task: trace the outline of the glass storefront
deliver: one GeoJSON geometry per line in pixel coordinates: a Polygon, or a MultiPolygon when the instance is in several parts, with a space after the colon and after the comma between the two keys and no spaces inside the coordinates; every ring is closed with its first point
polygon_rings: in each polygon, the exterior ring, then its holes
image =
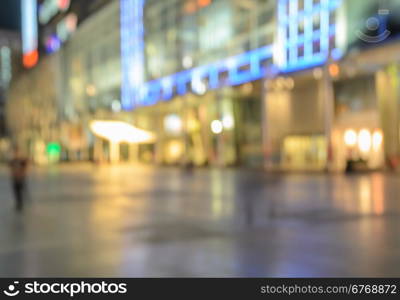
{"type": "Polygon", "coordinates": [[[379,71],[376,76],[376,85],[378,101],[378,106],[381,122],[382,130],[384,137],[384,154],[387,165],[390,169],[398,170],[400,166],[400,86],[400,64],[391,64],[379,71]]]}
{"type": "Polygon", "coordinates": [[[267,92],[265,100],[265,113],[266,119],[265,126],[266,164],[268,169],[291,170],[321,170],[326,167],[327,159],[327,144],[325,136],[325,128],[324,115],[325,107],[323,99],[320,95],[321,91],[320,81],[314,78],[312,73],[307,72],[293,77],[283,77],[273,80],[268,81],[266,84],[267,92]]]}
{"type": "Polygon", "coordinates": [[[155,132],[157,137],[152,156],[157,163],[170,165],[219,166],[231,166],[239,164],[262,167],[262,142],[261,109],[261,85],[258,81],[257,82],[236,87],[227,87],[214,91],[210,91],[202,95],[189,94],[182,97],[150,107],[139,108],[133,112],[136,126],[155,132]]]}
{"type": "Polygon", "coordinates": [[[375,84],[375,77],[373,73],[372,75],[361,75],[356,77],[338,81],[334,83],[335,105],[335,116],[333,133],[334,143],[335,163],[336,169],[343,170],[350,167],[349,164],[357,164],[359,169],[377,169],[382,168],[384,164],[383,135],[378,107],[377,94],[375,84]]]}
{"type": "Polygon", "coordinates": [[[204,65],[263,46],[273,44],[275,22],[274,17],[276,6],[275,1],[267,0],[254,0],[244,5],[241,1],[221,0],[198,1],[194,0],[170,0],[166,1],[148,0],[144,8],[145,50],[146,61],[145,66],[145,77],[150,80],[173,74],[177,72],[197,66],[204,65]]]}

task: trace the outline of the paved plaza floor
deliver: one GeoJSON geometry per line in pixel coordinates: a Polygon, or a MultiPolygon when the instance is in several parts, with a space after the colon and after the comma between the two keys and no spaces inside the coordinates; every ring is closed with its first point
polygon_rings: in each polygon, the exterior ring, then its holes
{"type": "Polygon", "coordinates": [[[175,168],[159,168],[136,166],[113,166],[67,165],[32,170],[30,175],[27,207],[21,215],[14,212],[8,175],[5,169],[0,169],[0,277],[31,276],[53,277],[60,276],[121,277],[235,277],[239,276],[264,277],[400,276],[400,176],[381,173],[360,174],[351,176],[318,174],[268,174],[264,172],[239,169],[215,169],[183,170],[175,168]]]}

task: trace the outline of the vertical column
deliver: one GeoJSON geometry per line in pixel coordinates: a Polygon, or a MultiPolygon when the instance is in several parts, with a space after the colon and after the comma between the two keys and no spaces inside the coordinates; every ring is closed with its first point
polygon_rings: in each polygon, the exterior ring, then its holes
{"type": "Polygon", "coordinates": [[[138,163],[139,161],[139,144],[137,143],[131,143],[129,146],[129,157],[130,162],[134,163],[138,163]]]}
{"type": "Polygon", "coordinates": [[[400,166],[400,138],[399,134],[400,128],[400,124],[399,120],[400,114],[399,101],[398,103],[400,86],[399,79],[399,66],[393,65],[386,69],[378,72],[376,76],[376,82],[378,103],[381,119],[382,129],[384,137],[384,146],[385,156],[389,165],[393,169],[400,166]]]}
{"type": "Polygon", "coordinates": [[[103,141],[101,138],[95,137],[94,148],[94,153],[93,155],[94,161],[100,163],[104,161],[104,154],[103,145],[103,141]]]}
{"type": "Polygon", "coordinates": [[[268,84],[268,79],[263,80],[261,103],[262,112],[262,134],[263,156],[263,167],[268,170],[268,165],[270,162],[270,158],[271,148],[269,139],[268,128],[269,124],[268,115],[268,96],[269,98],[267,86],[268,84]]]}
{"type": "Polygon", "coordinates": [[[182,117],[182,136],[184,149],[182,159],[181,157],[181,162],[182,166],[186,167],[190,165],[191,161],[189,156],[191,152],[189,139],[189,128],[188,124],[189,120],[189,107],[187,103],[190,99],[188,98],[191,96],[187,96],[182,99],[181,107],[182,117]]]}
{"type": "Polygon", "coordinates": [[[333,84],[332,79],[329,73],[328,65],[326,65],[323,72],[323,76],[320,82],[320,96],[323,100],[324,114],[324,119],[325,125],[324,123],[326,141],[327,145],[327,162],[326,171],[333,171],[333,161],[334,163],[333,154],[334,156],[333,150],[332,133],[334,121],[334,117],[335,111],[333,84]]]}
{"type": "Polygon", "coordinates": [[[120,160],[120,144],[118,142],[114,142],[110,141],[110,162],[113,163],[118,163],[120,160]]]}

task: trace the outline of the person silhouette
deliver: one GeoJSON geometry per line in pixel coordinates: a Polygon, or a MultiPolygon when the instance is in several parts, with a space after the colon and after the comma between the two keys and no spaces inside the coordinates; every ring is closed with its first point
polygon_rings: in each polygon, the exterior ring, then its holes
{"type": "Polygon", "coordinates": [[[16,206],[15,206],[17,211],[20,212],[23,210],[24,202],[24,196],[26,184],[26,177],[28,165],[28,159],[24,157],[19,148],[15,148],[12,158],[9,162],[10,171],[11,175],[12,186],[14,194],[16,206]]]}

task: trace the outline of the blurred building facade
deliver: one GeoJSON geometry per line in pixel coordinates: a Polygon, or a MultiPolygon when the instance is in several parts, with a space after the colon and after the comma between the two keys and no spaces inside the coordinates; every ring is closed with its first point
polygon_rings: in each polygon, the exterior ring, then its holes
{"type": "MultiPolygon", "coordinates": [[[[143,7],[143,22],[146,35],[143,37],[145,62],[143,76],[145,81],[151,83],[140,91],[148,94],[132,103],[123,94],[122,105],[127,108],[134,107],[135,125],[156,132],[159,137],[154,145],[143,145],[140,152],[141,160],[152,161],[162,164],[173,164],[214,165],[222,166],[244,164],[257,166],[263,162],[262,138],[262,117],[260,113],[262,105],[263,87],[261,69],[273,64],[270,50],[264,47],[273,43],[275,31],[275,1],[221,1],[148,1],[143,7]],[[245,69],[242,75],[238,72],[235,76],[232,72],[238,62],[245,69]],[[253,59],[253,66],[248,65],[253,59]]],[[[129,60],[130,53],[123,52],[123,60],[129,60]]],[[[129,78],[122,85],[130,85],[129,78]]],[[[137,59],[134,51],[132,51],[133,59],[137,59]]],[[[122,45],[130,42],[122,40],[122,45]]]]}
{"type": "MultiPolygon", "coordinates": [[[[107,4],[106,0],[97,0],[86,3],[75,0],[58,1],[50,0],[28,0],[21,6],[28,5],[34,8],[33,15],[23,15],[28,12],[22,12],[22,34],[24,38],[24,27],[28,32],[30,38],[36,39],[38,58],[31,60],[29,65],[26,65],[27,59],[26,55],[20,57],[19,62],[20,68],[24,64],[25,71],[21,72],[14,78],[10,87],[10,98],[7,104],[7,117],[13,144],[18,145],[37,163],[41,164],[58,161],[68,156],[68,149],[60,152],[66,131],[71,132],[72,128],[65,129],[65,123],[63,118],[65,91],[64,55],[62,51],[78,28],[84,21],[107,4]],[[32,37],[31,26],[37,27],[38,37],[32,37]],[[24,18],[30,20],[29,24],[24,18]]],[[[82,135],[80,131],[74,135],[82,135]]]]}
{"type": "MultiPolygon", "coordinates": [[[[325,120],[333,117],[325,109],[333,99],[325,100],[332,85],[328,74],[320,69],[322,76],[316,79],[309,70],[341,56],[335,37],[335,18],[341,1],[220,1],[146,1],[122,1],[131,11],[135,9],[143,12],[141,23],[145,33],[142,37],[140,29],[121,41],[123,74],[122,104],[125,109],[133,109],[137,126],[157,132],[158,136],[157,142],[143,151],[143,159],[163,164],[215,165],[220,166],[243,165],[273,169],[325,169],[328,163],[327,154],[329,146],[327,142],[328,124],[325,120]],[[131,40],[136,40],[136,45],[143,43],[143,51],[134,46],[128,49],[131,40]]],[[[125,17],[128,28],[139,26],[134,19],[121,13],[122,23],[125,17]]]]}
{"type": "Polygon", "coordinates": [[[48,32],[65,32],[57,27],[46,25],[44,43],[45,49],[55,52],[49,59],[56,61],[55,92],[55,111],[57,132],[54,137],[63,149],[63,158],[70,160],[137,160],[148,163],[203,166],[210,165],[220,166],[243,165],[278,170],[342,171],[347,168],[366,169],[396,168],[400,157],[398,54],[399,12],[395,1],[357,0],[247,0],[243,1],[219,0],[117,0],[97,3],[91,11],[88,4],[71,4],[69,9],[52,17],[50,24],[66,19],[68,27],[75,29],[63,39],[48,32]],[[156,140],[138,145],[97,138],[90,130],[90,123],[95,120],[122,121],[156,134],[156,140]],[[72,7],[77,21],[75,28],[71,14],[72,7]]]}
{"type": "Polygon", "coordinates": [[[2,29],[0,32],[0,160],[3,161],[6,157],[7,150],[9,146],[8,133],[6,121],[6,102],[8,98],[8,93],[11,82],[14,76],[16,76],[19,71],[19,65],[18,61],[21,51],[20,35],[17,31],[11,30],[6,30],[2,29]]]}
{"type": "MultiPolygon", "coordinates": [[[[120,95],[121,74],[120,53],[120,7],[118,1],[111,1],[107,6],[91,15],[91,17],[84,21],[70,41],[61,51],[63,57],[62,64],[63,88],[60,105],[63,132],[62,137],[62,145],[68,154],[68,159],[72,160],[81,159],[86,160],[95,158],[101,160],[103,156],[107,156],[108,149],[101,139],[94,139],[89,129],[90,121],[97,119],[115,119],[115,113],[121,112],[120,95]]],[[[122,114],[117,117],[122,119],[122,114]]]]}

